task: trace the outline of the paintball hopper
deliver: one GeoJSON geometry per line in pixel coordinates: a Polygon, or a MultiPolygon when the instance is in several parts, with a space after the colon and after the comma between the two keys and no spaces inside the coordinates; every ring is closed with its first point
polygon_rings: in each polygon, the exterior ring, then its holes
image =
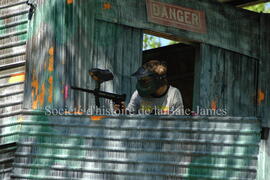
{"type": "Polygon", "coordinates": [[[113,80],[114,76],[113,75],[111,71],[110,73],[110,71],[106,69],[106,70],[95,68],[93,68],[89,70],[89,75],[96,81],[100,83],[111,80],[113,80]]]}
{"type": "Polygon", "coordinates": [[[96,68],[92,68],[94,69],[89,70],[89,74],[95,81],[96,86],[94,90],[86,89],[78,87],[73,86],[71,87],[72,89],[80,91],[94,94],[95,98],[95,103],[97,107],[101,107],[100,106],[99,98],[104,98],[112,100],[114,103],[119,104],[121,108],[121,102],[126,100],[126,95],[124,94],[121,95],[107,92],[103,91],[100,91],[100,84],[106,81],[113,80],[114,76],[113,75],[109,70],[105,70],[96,68]]]}

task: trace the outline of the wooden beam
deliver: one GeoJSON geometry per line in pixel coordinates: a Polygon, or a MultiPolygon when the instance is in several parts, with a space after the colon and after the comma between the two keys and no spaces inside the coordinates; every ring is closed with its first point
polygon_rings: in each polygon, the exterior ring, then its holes
{"type": "Polygon", "coordinates": [[[270,26],[270,14],[261,14],[261,54],[261,58],[259,69],[259,80],[258,91],[257,95],[258,113],[262,118],[262,126],[270,128],[270,115],[269,111],[270,105],[270,90],[269,92],[270,86],[270,60],[269,62],[270,56],[270,30],[269,32],[270,26]]]}
{"type": "Polygon", "coordinates": [[[160,2],[172,4],[178,6],[189,8],[205,12],[206,16],[207,32],[206,34],[197,33],[157,24],[149,22],[147,18],[146,7],[146,1],[122,0],[110,0],[111,8],[108,10],[103,9],[103,4],[109,2],[106,0],[97,1],[96,15],[96,19],[129,26],[150,31],[166,34],[171,37],[175,37],[183,39],[187,39],[190,41],[201,42],[232,51],[255,58],[259,58],[259,19],[260,17],[258,13],[255,13],[228,5],[217,2],[210,1],[184,0],[155,0],[160,2]]]}

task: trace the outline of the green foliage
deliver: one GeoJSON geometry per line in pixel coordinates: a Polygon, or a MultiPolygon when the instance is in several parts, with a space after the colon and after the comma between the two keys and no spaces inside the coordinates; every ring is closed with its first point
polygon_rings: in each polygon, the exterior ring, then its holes
{"type": "Polygon", "coordinates": [[[270,9],[269,6],[270,4],[268,3],[260,3],[262,4],[252,5],[254,6],[250,6],[243,8],[245,9],[256,12],[261,13],[270,13],[270,9]]]}
{"type": "Polygon", "coordinates": [[[168,40],[164,41],[162,40],[163,38],[158,37],[146,34],[144,34],[143,43],[143,50],[151,49],[161,47],[163,46],[170,45],[178,43],[179,42],[168,40]]]}
{"type": "Polygon", "coordinates": [[[143,44],[143,48],[144,50],[149,49],[151,49],[161,47],[161,42],[160,38],[150,35],[144,34],[143,44]]]}

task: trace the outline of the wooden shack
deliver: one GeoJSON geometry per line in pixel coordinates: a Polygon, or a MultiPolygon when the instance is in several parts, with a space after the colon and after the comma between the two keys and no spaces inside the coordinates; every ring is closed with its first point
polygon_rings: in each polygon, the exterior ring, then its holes
{"type": "MultiPolygon", "coordinates": [[[[268,137],[270,125],[269,101],[270,71],[270,15],[251,12],[237,7],[246,4],[259,3],[253,0],[70,0],[0,0],[0,168],[0,179],[75,179],[144,179],[227,180],[231,179],[252,180],[268,180],[270,176],[270,141],[268,137]],[[135,89],[136,81],[130,76],[142,63],[151,59],[159,59],[168,62],[170,82],[182,92],[185,106],[195,111],[199,108],[215,110],[220,109],[226,110],[225,116],[210,116],[199,112],[196,116],[169,116],[121,115],[99,116],[86,114],[82,111],[94,105],[94,97],[90,94],[74,91],[69,87],[74,86],[95,89],[95,84],[88,74],[88,70],[92,68],[110,69],[114,74],[114,80],[102,84],[102,90],[119,94],[127,93],[127,102],[135,89]],[[143,33],[179,41],[179,44],[142,52],[143,33]]],[[[104,101],[102,105],[107,106],[108,102],[104,101]]]]}

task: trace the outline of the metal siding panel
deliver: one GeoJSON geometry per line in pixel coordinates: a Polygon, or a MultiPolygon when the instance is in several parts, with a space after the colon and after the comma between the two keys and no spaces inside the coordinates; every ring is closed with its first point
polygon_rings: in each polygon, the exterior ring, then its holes
{"type": "Polygon", "coordinates": [[[26,60],[25,56],[28,26],[27,25],[28,22],[27,17],[29,8],[26,4],[26,1],[14,0],[1,0],[0,5],[0,76],[0,179],[5,180],[9,180],[12,169],[12,164],[16,147],[17,136],[18,126],[20,119],[18,115],[22,108],[23,95],[24,87],[25,65],[26,60]]]}
{"type": "Polygon", "coordinates": [[[91,121],[87,116],[55,116],[33,115],[29,112],[24,118],[16,155],[13,178],[18,179],[97,179],[209,179],[223,180],[230,179],[254,180],[256,176],[257,157],[260,138],[260,123],[256,118],[248,117],[193,117],[165,116],[161,117],[155,116],[122,116],[108,117],[98,121],[91,121]]]}
{"type": "Polygon", "coordinates": [[[17,134],[18,127],[17,125],[19,124],[17,120],[19,119],[19,116],[12,116],[10,117],[1,117],[0,122],[0,132],[1,130],[0,139],[0,145],[10,143],[16,142],[17,140],[17,134]]]}
{"type": "Polygon", "coordinates": [[[18,124],[17,120],[18,116],[5,117],[1,117],[1,114],[0,117],[0,179],[3,180],[10,180],[10,176],[12,171],[12,164],[14,159],[14,155],[16,150],[16,143],[15,143],[18,139],[17,131],[18,129],[18,124]]]}
{"type": "Polygon", "coordinates": [[[270,138],[266,139],[268,140],[262,140],[260,144],[260,149],[258,159],[258,167],[257,180],[267,180],[270,176],[270,161],[269,163],[270,157],[270,138]]]}
{"type": "Polygon", "coordinates": [[[24,67],[26,59],[25,56],[26,45],[27,35],[27,22],[28,7],[24,1],[20,1],[1,1],[0,6],[1,11],[0,12],[0,71],[0,115],[7,114],[20,110],[23,98],[21,92],[23,91],[24,73],[24,67]],[[16,92],[20,92],[20,94],[14,93],[16,92]]]}
{"type": "Polygon", "coordinates": [[[1,180],[9,180],[12,170],[12,164],[14,160],[14,156],[16,149],[16,143],[10,143],[8,144],[4,144],[0,145],[0,176],[1,180]]]}

